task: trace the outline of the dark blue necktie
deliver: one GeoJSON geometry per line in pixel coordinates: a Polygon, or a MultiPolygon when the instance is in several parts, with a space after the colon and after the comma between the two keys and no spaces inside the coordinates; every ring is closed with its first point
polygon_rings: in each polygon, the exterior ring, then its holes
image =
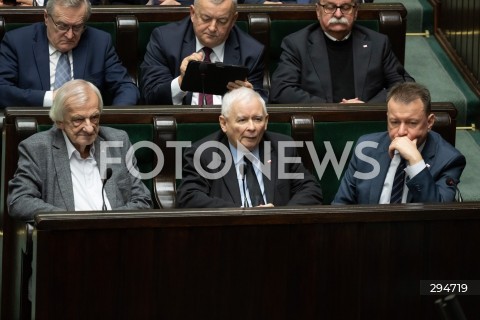
{"type": "Polygon", "coordinates": [[[395,175],[393,183],[392,188],[390,203],[401,203],[403,194],[404,183],[405,179],[405,172],[404,170],[406,166],[406,162],[402,157],[400,163],[398,166],[395,175]]]}
{"type": "Polygon", "coordinates": [[[247,182],[247,185],[249,192],[252,208],[259,205],[264,204],[263,196],[261,190],[260,186],[255,173],[252,163],[245,157],[244,156],[245,166],[245,174],[247,182]]]}

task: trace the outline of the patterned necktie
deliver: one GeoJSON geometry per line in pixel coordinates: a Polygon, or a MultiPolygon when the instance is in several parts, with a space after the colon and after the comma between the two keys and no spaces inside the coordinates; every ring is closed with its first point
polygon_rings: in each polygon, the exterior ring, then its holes
{"type": "Polygon", "coordinates": [[[398,166],[395,175],[393,183],[392,188],[390,203],[401,203],[402,200],[404,184],[405,180],[405,172],[404,170],[406,166],[406,162],[402,157],[400,163],[398,166]]]}
{"type": "Polygon", "coordinates": [[[259,206],[257,205],[264,204],[263,197],[260,186],[258,181],[252,164],[251,161],[244,157],[245,165],[245,174],[247,182],[247,186],[249,191],[250,198],[252,207],[259,206]]]}
{"type": "MultiPolygon", "coordinates": [[[[198,105],[202,106],[205,105],[213,105],[213,96],[214,95],[210,94],[199,93],[199,96],[198,105]]],[[[207,62],[211,62],[210,55],[211,54],[213,50],[212,49],[207,47],[203,47],[202,49],[204,53],[204,59],[203,61],[207,62]]]]}
{"type": "Polygon", "coordinates": [[[70,63],[68,57],[68,53],[62,53],[57,63],[55,75],[54,90],[58,89],[59,88],[66,82],[70,80],[71,80],[71,74],[70,63]]]}

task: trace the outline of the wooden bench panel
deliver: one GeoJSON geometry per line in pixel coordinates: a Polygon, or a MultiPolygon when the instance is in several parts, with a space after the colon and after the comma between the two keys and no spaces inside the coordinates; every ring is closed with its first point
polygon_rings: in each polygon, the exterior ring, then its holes
{"type": "MultiPolygon", "coordinates": [[[[33,282],[36,319],[84,319],[91,318],[114,319],[251,319],[354,319],[363,320],[404,319],[419,320],[437,318],[434,302],[439,297],[419,295],[420,280],[441,279],[478,279],[480,275],[480,257],[471,253],[480,250],[478,204],[457,203],[440,205],[416,205],[413,211],[410,205],[378,206],[356,206],[255,209],[221,211],[201,210],[124,213],[104,215],[44,214],[36,217],[33,249],[35,253],[33,282]]],[[[478,296],[458,296],[469,320],[479,318],[478,296]]]]}

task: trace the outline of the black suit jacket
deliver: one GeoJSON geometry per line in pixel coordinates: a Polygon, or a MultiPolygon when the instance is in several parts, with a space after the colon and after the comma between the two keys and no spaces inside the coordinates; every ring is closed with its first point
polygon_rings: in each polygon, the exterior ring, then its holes
{"type": "MultiPolygon", "coordinates": [[[[196,51],[196,40],[190,16],[180,21],[155,28],[152,33],[141,68],[141,90],[145,104],[172,104],[171,89],[171,81],[180,75],[180,65],[183,59],[196,51]]],[[[255,90],[261,94],[264,99],[268,99],[263,87],[264,63],[264,46],[234,25],[225,43],[224,64],[243,65],[249,68],[248,80],[253,86],[255,90]]],[[[192,95],[190,91],[184,99],[183,104],[187,105],[191,104],[192,95]]]]}
{"type": "MultiPolygon", "coordinates": [[[[284,38],[281,46],[282,52],[278,66],[272,77],[270,99],[272,103],[337,103],[341,101],[333,101],[333,93],[327,49],[323,31],[318,23],[309,26],[284,38]]],[[[404,78],[399,72],[403,67],[394,54],[387,36],[364,27],[355,25],[352,30],[355,96],[366,102],[386,102],[387,89],[398,82],[407,81],[415,81],[405,71],[404,78]]]]}
{"type": "MultiPolygon", "coordinates": [[[[177,191],[177,207],[183,208],[226,207],[242,207],[241,196],[234,163],[229,168],[227,172],[223,177],[216,179],[207,179],[198,173],[194,165],[194,154],[204,142],[219,142],[225,146],[231,156],[227,136],[220,130],[195,143],[184,152],[185,164],[183,170],[183,180],[177,191]]],[[[271,176],[269,180],[264,174],[263,179],[267,202],[279,206],[310,205],[321,204],[323,199],[320,185],[316,181],[314,177],[305,169],[302,163],[286,163],[284,172],[288,173],[303,174],[303,179],[280,179],[278,172],[279,164],[282,159],[278,159],[279,141],[292,141],[291,137],[285,135],[269,132],[265,132],[263,140],[260,144],[260,160],[271,164],[271,176]],[[271,145],[271,153],[264,158],[263,141],[269,141],[271,145]]],[[[227,162],[225,155],[217,148],[208,148],[201,153],[200,160],[201,167],[208,172],[217,173],[222,170],[227,162]],[[217,158],[219,153],[222,165],[212,171],[207,166],[217,158]]],[[[295,148],[285,148],[285,157],[299,157],[295,148]]]]}

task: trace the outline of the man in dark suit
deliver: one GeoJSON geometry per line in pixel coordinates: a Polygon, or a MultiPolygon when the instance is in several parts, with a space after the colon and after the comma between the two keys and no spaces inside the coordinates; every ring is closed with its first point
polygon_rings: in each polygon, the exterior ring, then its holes
{"type": "Polygon", "coordinates": [[[34,134],[20,143],[18,167],[14,176],[9,182],[7,202],[10,216],[24,220],[31,220],[36,212],[43,211],[68,211],[111,210],[130,210],[151,208],[151,198],[148,190],[139,178],[131,174],[130,168],[137,169],[135,156],[126,157],[131,145],[126,132],[108,127],[100,127],[100,117],[103,107],[102,97],[98,89],[92,84],[83,80],[73,80],[64,84],[58,91],[50,111],[50,117],[56,124],[49,130],[34,134]],[[112,176],[106,181],[104,191],[101,178],[106,179],[107,168],[111,168],[112,176]],[[109,142],[121,143],[120,148],[117,144],[109,146],[109,142]],[[112,164],[113,159],[121,160],[112,164]]]}
{"type": "MultiPolygon", "coordinates": [[[[230,82],[227,88],[231,90],[240,86],[244,86],[255,89],[267,100],[267,95],[263,90],[264,60],[264,46],[238,28],[235,24],[238,14],[236,10],[237,5],[235,0],[196,0],[194,5],[190,6],[190,16],[178,22],[156,28],[152,33],[141,68],[141,90],[146,104],[173,104],[177,105],[204,104],[199,99],[199,93],[185,92],[180,89],[187,66],[190,61],[201,61],[222,62],[226,64],[241,65],[248,67],[249,71],[246,81],[230,82]],[[204,50],[212,51],[209,55],[205,55],[204,50]]],[[[221,96],[214,96],[210,104],[221,104],[221,96]]]]}
{"type": "Polygon", "coordinates": [[[316,5],[316,12],[319,23],[313,24],[284,38],[281,46],[282,52],[278,66],[272,76],[270,101],[274,103],[344,103],[385,102],[387,89],[400,81],[415,81],[405,71],[403,67],[394,54],[387,36],[364,27],[355,25],[359,5],[354,2],[345,2],[345,0],[321,0],[316,5]]]}
{"type": "Polygon", "coordinates": [[[89,0],[48,0],[44,14],[45,22],[35,24],[7,32],[0,46],[0,107],[19,106],[51,106],[56,90],[63,83],[58,83],[57,71],[59,64],[66,72],[64,81],[71,79],[83,79],[91,82],[99,88],[108,105],[136,105],[140,96],[138,89],[121,63],[113,47],[111,38],[108,33],[89,27],[84,26],[91,13],[91,6],[89,0]]]}
{"type": "Polygon", "coordinates": [[[399,84],[393,87],[388,95],[388,109],[387,114],[388,132],[369,134],[361,137],[358,141],[348,167],[343,177],[338,191],[332,204],[363,204],[450,202],[455,200],[456,192],[456,185],[466,164],[466,160],[464,156],[437,133],[431,131],[435,118],[431,111],[430,93],[426,88],[418,84],[410,82],[399,84]]]}
{"type": "Polygon", "coordinates": [[[221,114],[219,118],[221,130],[206,137],[195,143],[184,152],[185,165],[183,169],[183,180],[177,191],[177,206],[182,208],[187,207],[199,208],[206,207],[235,207],[305,205],[321,204],[322,200],[321,188],[312,175],[306,170],[301,162],[294,162],[298,155],[290,137],[280,134],[267,132],[268,116],[264,101],[258,93],[248,88],[238,88],[224,95],[221,114]]]}

